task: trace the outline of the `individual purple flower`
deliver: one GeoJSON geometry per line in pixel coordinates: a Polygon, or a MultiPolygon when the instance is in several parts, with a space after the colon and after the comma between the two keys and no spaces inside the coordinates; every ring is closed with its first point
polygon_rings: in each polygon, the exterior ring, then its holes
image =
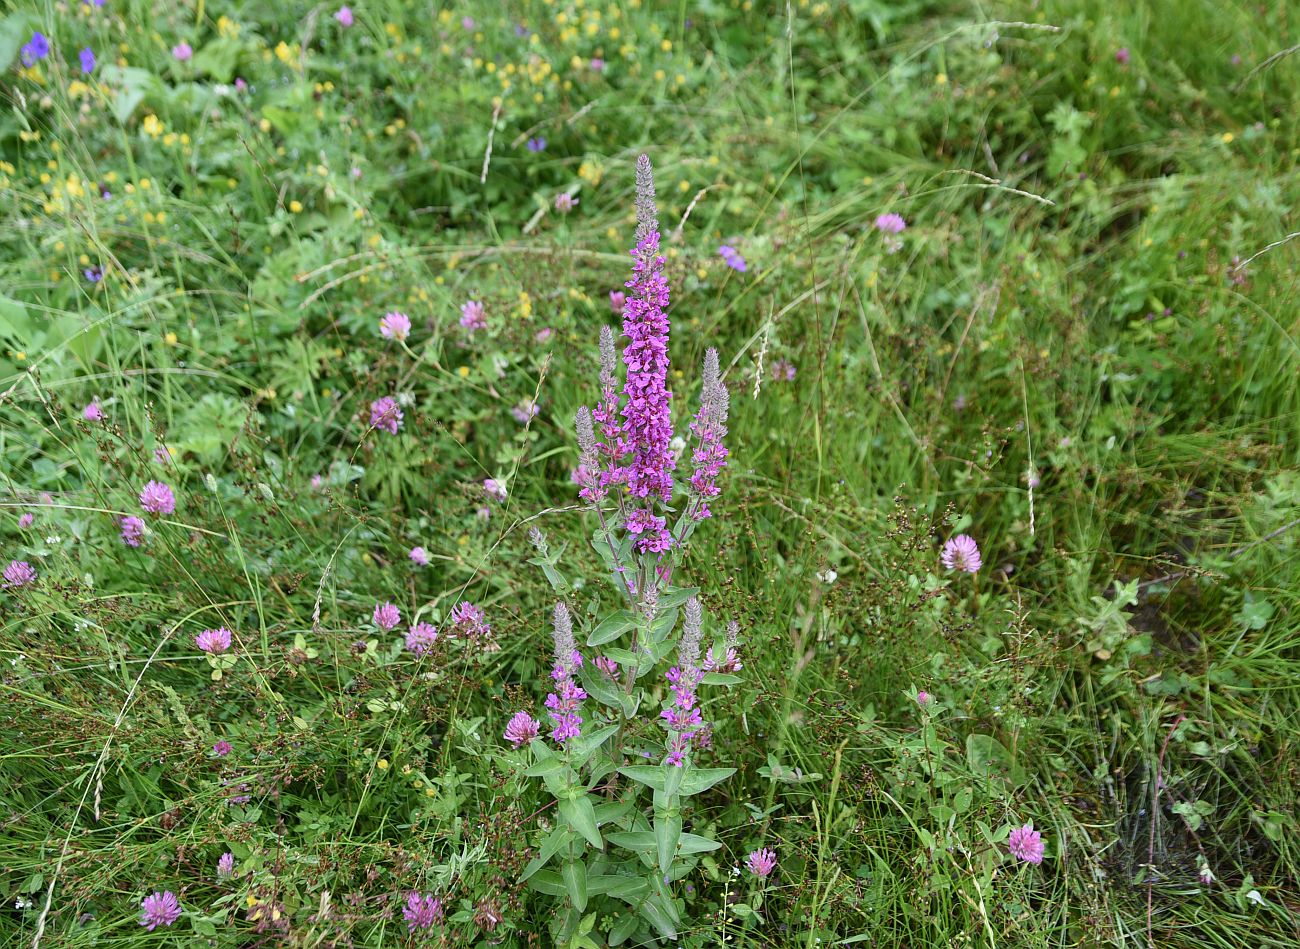
{"type": "Polygon", "coordinates": [[[145,511],[152,514],[170,514],[174,513],[176,503],[174,494],[170,486],[161,482],[150,480],[141,491],[139,498],[140,504],[145,511]]]}
{"type": "Polygon", "coordinates": [[[469,300],[461,305],[461,316],[458,325],[471,332],[486,329],[487,325],[485,307],[479,300],[469,300]]]}
{"type": "Polygon", "coordinates": [[[950,538],[944,545],[941,552],[941,563],[947,570],[958,570],[970,573],[978,572],[982,564],[982,558],[977,544],[974,539],[967,535],[963,534],[950,538]]]}
{"type": "Polygon", "coordinates": [[[726,425],[729,406],[729,393],[721,380],[717,349],[709,348],[705,355],[700,407],[689,429],[698,441],[692,455],[693,471],[690,481],[693,502],[690,515],[697,521],[710,517],[709,501],[721,494],[716,480],[729,454],[723,442],[728,432],[726,425]]]}
{"type": "Polygon", "coordinates": [[[1008,845],[1011,856],[1028,863],[1041,864],[1044,856],[1044,843],[1040,832],[1034,830],[1031,823],[1011,830],[1008,845]]]}
{"type": "Polygon", "coordinates": [[[385,630],[392,630],[400,623],[401,619],[399,608],[391,602],[385,602],[375,606],[372,616],[373,623],[378,627],[385,630]]]}
{"type": "Polygon", "coordinates": [[[233,875],[234,871],[234,855],[230,852],[225,852],[219,859],[217,866],[217,876],[218,880],[222,880],[227,879],[233,875]]]}
{"type": "Polygon", "coordinates": [[[418,566],[428,566],[431,561],[428,553],[422,546],[416,546],[411,549],[408,556],[410,560],[418,566]]]}
{"type": "Polygon", "coordinates": [[[142,913],[140,925],[151,931],[160,926],[170,927],[178,920],[181,914],[180,904],[175,894],[170,891],[155,892],[144,898],[141,905],[142,913]]]}
{"type": "Polygon", "coordinates": [[[84,48],[80,51],[79,58],[81,69],[83,74],[89,74],[94,71],[96,63],[96,59],[93,51],[89,48],[84,48]]]}
{"type": "Polygon", "coordinates": [[[29,42],[21,47],[21,60],[24,66],[30,68],[38,61],[42,60],[49,54],[50,48],[48,38],[40,32],[34,32],[29,42]]]}
{"type": "Polygon", "coordinates": [[[568,214],[579,204],[579,200],[571,194],[567,192],[562,192],[554,198],[554,206],[557,212],[564,214],[568,214]]]}
{"type": "Polygon", "coordinates": [[[525,711],[518,711],[509,721],[502,736],[514,746],[518,748],[535,740],[539,734],[539,722],[525,711]]]}
{"type": "Polygon", "coordinates": [[[380,333],[384,338],[404,341],[409,335],[411,328],[411,322],[408,316],[400,312],[394,311],[386,314],[380,321],[380,333]]]}
{"type": "Polygon", "coordinates": [[[747,264],[744,258],[735,248],[728,245],[723,245],[719,247],[718,252],[728,267],[739,272],[747,272],[747,264]]]}
{"type": "Polygon", "coordinates": [[[574,660],[578,655],[572,628],[572,621],[567,606],[561,601],[556,604],[553,614],[553,637],[555,649],[555,663],[551,675],[554,682],[554,691],[546,697],[545,704],[553,724],[551,738],[561,744],[570,739],[579,736],[583,719],[579,713],[582,703],[588,695],[572,678],[577,666],[574,660]]]}
{"type": "Polygon", "coordinates": [[[781,358],[773,361],[769,370],[771,378],[775,381],[780,382],[792,382],[796,378],[797,372],[796,368],[793,363],[786,359],[781,358]]]}
{"type": "Polygon", "coordinates": [[[3,570],[4,588],[20,587],[34,583],[37,578],[37,572],[27,561],[12,560],[3,570]]]}
{"type": "Polygon", "coordinates": [[[522,425],[527,424],[538,415],[539,409],[535,402],[530,399],[522,402],[510,409],[510,412],[515,421],[522,425]]]}
{"type": "Polygon", "coordinates": [[[931,701],[931,697],[927,691],[922,690],[917,692],[916,699],[917,704],[923,708],[928,706],[931,701]]]}
{"type": "Polygon", "coordinates": [[[176,45],[171,50],[172,54],[177,61],[184,62],[190,60],[193,54],[193,49],[187,42],[182,41],[176,45]]]}
{"type": "Polygon", "coordinates": [[[153,457],[155,462],[160,465],[166,465],[170,464],[172,457],[170,449],[165,446],[159,446],[153,449],[153,457]]]}
{"type": "Polygon", "coordinates": [[[421,622],[410,626],[405,638],[406,648],[417,656],[421,656],[430,651],[438,638],[439,632],[437,628],[427,623],[421,622]]]}
{"type": "Polygon", "coordinates": [[[878,216],[875,220],[875,228],[885,234],[897,235],[907,228],[906,222],[898,213],[885,213],[878,216]]]}
{"type": "Polygon", "coordinates": [[[213,747],[213,753],[218,757],[225,757],[231,753],[233,746],[227,741],[223,739],[217,741],[213,747]]]}
{"type": "Polygon", "coordinates": [[[611,312],[620,316],[623,312],[626,300],[626,293],[623,291],[609,291],[609,301],[611,312]]]}
{"type": "Polygon", "coordinates": [[[594,663],[597,668],[607,677],[611,679],[618,679],[619,667],[616,661],[610,658],[603,656],[595,657],[594,663]]]}
{"type": "Polygon", "coordinates": [[[353,11],[347,6],[341,6],[333,17],[345,28],[350,28],[354,22],[354,18],[353,11]]]}
{"type": "Polygon", "coordinates": [[[101,421],[105,419],[105,414],[97,399],[93,399],[84,408],[82,412],[83,418],[88,421],[101,421]]]}
{"type": "Polygon", "coordinates": [[[504,504],[508,496],[506,487],[500,482],[493,478],[489,478],[484,480],[482,487],[485,495],[490,499],[504,504]]]}
{"type": "Polygon", "coordinates": [[[549,341],[554,334],[554,330],[550,327],[543,327],[535,333],[534,338],[537,343],[543,344],[549,341]]]}
{"type": "Polygon", "coordinates": [[[591,59],[590,64],[591,69],[596,72],[602,72],[605,67],[605,62],[602,58],[596,57],[591,59]]]}
{"type": "Polygon", "coordinates": [[[103,277],[103,272],[102,268],[96,265],[83,269],[83,276],[89,283],[99,283],[103,277]]]}
{"type": "Polygon", "coordinates": [[[408,925],[408,931],[413,932],[418,929],[429,929],[434,923],[443,920],[444,911],[441,901],[430,893],[422,895],[417,892],[410,892],[402,914],[408,925]]]}
{"type": "Polygon", "coordinates": [[[748,856],[746,864],[751,873],[760,878],[766,878],[772,873],[777,864],[776,854],[770,849],[762,848],[751,852],[748,856]]]}
{"type": "Polygon", "coordinates": [[[120,519],[121,538],[124,544],[131,547],[139,547],[144,537],[146,528],[145,522],[137,516],[129,515],[120,519]]]}
{"type": "Polygon", "coordinates": [[[20,530],[25,530],[33,524],[34,520],[34,514],[30,512],[25,512],[18,518],[18,526],[20,530]]]}
{"type": "Polygon", "coordinates": [[[543,137],[533,137],[528,139],[526,147],[530,152],[537,153],[544,151],[547,145],[547,140],[543,137]]]}
{"type": "Polygon", "coordinates": [[[196,646],[201,650],[212,655],[223,653],[231,647],[231,631],[224,627],[214,629],[206,629],[195,636],[196,646]]]}
{"type": "Polygon", "coordinates": [[[1127,65],[1130,61],[1130,50],[1126,47],[1121,47],[1116,50],[1114,55],[1116,62],[1122,65],[1127,65]]]}
{"type": "Polygon", "coordinates": [[[396,435],[403,421],[403,414],[397,403],[393,398],[385,396],[374,401],[371,405],[370,424],[372,428],[388,432],[389,434],[396,435]]]}
{"type": "Polygon", "coordinates": [[[461,22],[462,28],[466,31],[473,31],[476,26],[475,20],[469,16],[464,16],[461,22]]]}

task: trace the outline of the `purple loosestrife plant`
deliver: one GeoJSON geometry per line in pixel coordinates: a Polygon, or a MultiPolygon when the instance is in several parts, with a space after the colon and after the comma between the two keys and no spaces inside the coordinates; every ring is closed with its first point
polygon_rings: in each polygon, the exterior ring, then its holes
{"type": "Polygon", "coordinates": [[[690,478],[677,480],[669,370],[670,297],[649,160],[643,156],[636,165],[637,226],[627,293],[611,294],[611,307],[621,315],[624,345],[620,357],[612,330],[600,329],[597,402],[574,417],[579,456],[573,479],[593,522],[592,546],[603,561],[610,584],[569,583],[540,530],[529,532],[538,555],[529,561],[543,570],[558,599],[552,617],[554,656],[545,702],[549,728],[520,711],[502,733],[525,777],[540,778],[557,801],[556,818],[522,877],[541,892],[566,897],[553,922],[554,943],[569,944],[593,910],[632,944],[675,939],[686,926],[674,887],[717,842],[687,830],[693,818],[691,800],[732,775],[735,769],[702,764],[711,751],[709,707],[714,687],[735,685],[742,666],[738,628],[733,622],[722,637],[711,633],[698,589],[673,584],[695,527],[713,515],[728,457],[725,441],[729,401],[716,350],[706,352],[700,402],[687,428],[692,438],[690,478]]]}

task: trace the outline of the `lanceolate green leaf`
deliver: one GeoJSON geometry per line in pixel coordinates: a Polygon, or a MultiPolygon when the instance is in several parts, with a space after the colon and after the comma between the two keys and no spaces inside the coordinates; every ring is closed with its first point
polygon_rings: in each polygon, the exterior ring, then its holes
{"type": "Polygon", "coordinates": [[[592,801],[584,793],[575,798],[559,800],[559,808],[561,815],[573,829],[584,837],[596,848],[603,849],[603,841],[597,827],[592,801]]]}
{"type": "Polygon", "coordinates": [[[701,793],[711,788],[735,773],[736,769],[730,768],[693,769],[683,779],[679,793],[683,796],[689,796],[701,793]]]}

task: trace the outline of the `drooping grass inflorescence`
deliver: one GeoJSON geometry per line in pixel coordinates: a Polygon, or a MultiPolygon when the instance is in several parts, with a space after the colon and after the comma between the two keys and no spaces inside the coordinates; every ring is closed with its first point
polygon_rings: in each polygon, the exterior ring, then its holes
{"type": "Polygon", "coordinates": [[[592,587],[568,583],[541,531],[531,532],[536,558],[559,598],[552,616],[554,659],[546,708],[552,725],[547,738],[539,738],[539,723],[526,711],[516,712],[503,732],[526,776],[541,778],[557,802],[558,818],[523,877],[538,891],[564,898],[553,927],[557,942],[566,944],[579,930],[593,900],[620,940],[675,939],[684,926],[684,903],[673,887],[717,841],[684,830],[690,818],[689,799],[731,776],[735,769],[698,766],[696,759],[712,745],[700,687],[736,684],[740,668],[739,627],[733,622],[718,641],[705,643],[706,615],[697,590],[672,583],[695,526],[710,517],[728,455],[725,442],[729,401],[715,349],[706,353],[699,406],[689,424],[691,476],[677,480],[669,374],[670,300],[649,158],[641,156],[636,169],[636,228],[632,276],[613,309],[622,316],[622,372],[612,330],[600,330],[599,400],[575,414],[578,493],[596,523],[591,545],[605,564],[617,608],[576,601],[576,591],[592,587]],[[574,625],[583,627],[586,647],[602,651],[584,662],[574,625]]]}

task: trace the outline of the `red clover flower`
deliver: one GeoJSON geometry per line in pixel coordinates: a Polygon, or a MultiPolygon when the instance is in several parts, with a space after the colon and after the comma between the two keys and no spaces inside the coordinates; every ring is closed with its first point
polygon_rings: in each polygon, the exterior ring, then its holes
{"type": "Polygon", "coordinates": [[[401,621],[399,608],[391,602],[385,602],[375,606],[372,616],[373,623],[382,630],[393,630],[401,621]]]}
{"type": "Polygon", "coordinates": [[[131,547],[139,547],[144,536],[146,527],[143,519],[133,515],[122,517],[120,522],[121,538],[124,544],[131,547]]]}
{"type": "Polygon", "coordinates": [[[766,878],[772,873],[778,862],[775,854],[771,849],[762,848],[749,853],[747,860],[747,866],[751,873],[760,878],[766,878]]]}
{"type": "Polygon", "coordinates": [[[12,560],[3,571],[4,588],[24,586],[35,582],[37,578],[37,572],[27,561],[12,560]]]}
{"type": "Polygon", "coordinates": [[[382,397],[371,404],[370,426],[387,432],[392,435],[396,435],[403,419],[403,414],[393,397],[382,397]]]}
{"type": "Polygon", "coordinates": [[[977,573],[982,565],[982,558],[977,544],[974,539],[967,535],[963,534],[950,538],[944,545],[941,552],[941,563],[947,570],[958,570],[970,573],[977,573]]]}
{"type": "Polygon", "coordinates": [[[170,514],[174,513],[176,502],[174,494],[170,486],[164,483],[151,480],[146,484],[139,497],[140,504],[146,512],[154,514],[170,514]]]}
{"type": "Polygon", "coordinates": [[[431,894],[423,894],[413,891],[409,893],[406,905],[403,910],[403,915],[408,925],[408,931],[413,932],[417,929],[428,929],[436,922],[442,921],[444,914],[444,910],[441,901],[431,894]]]}
{"type": "Polygon", "coordinates": [[[159,925],[169,927],[177,921],[181,914],[180,904],[175,894],[170,891],[155,892],[149,896],[145,897],[141,904],[142,914],[140,925],[152,932],[159,925]]]}
{"type": "Polygon", "coordinates": [[[199,649],[212,655],[223,653],[231,647],[231,631],[224,627],[214,629],[206,629],[195,636],[195,643],[199,649]]]}
{"type": "Polygon", "coordinates": [[[512,743],[516,749],[538,738],[540,723],[525,711],[518,711],[508,722],[502,737],[512,743]]]}
{"type": "Polygon", "coordinates": [[[1035,864],[1041,864],[1044,856],[1044,843],[1040,832],[1033,830],[1031,823],[1012,830],[1008,843],[1009,850],[1012,856],[1020,860],[1035,864]]]}

